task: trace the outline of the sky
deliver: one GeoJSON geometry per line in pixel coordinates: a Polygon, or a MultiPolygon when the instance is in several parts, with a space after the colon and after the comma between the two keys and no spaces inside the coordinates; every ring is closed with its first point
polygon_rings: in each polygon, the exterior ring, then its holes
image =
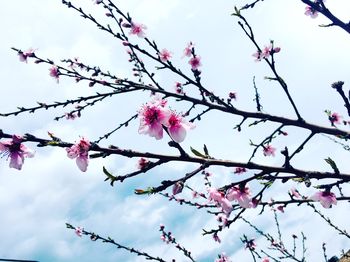
{"type": "MultiPolygon", "coordinates": [[[[38,148],[31,144],[36,151],[35,158],[26,159],[22,171],[10,169],[4,156],[0,161],[0,232],[0,258],[27,259],[42,261],[144,261],[141,259],[107,244],[91,242],[88,238],[80,238],[64,227],[66,222],[114,239],[120,243],[144,250],[169,260],[174,257],[180,262],[184,259],[174,248],[161,242],[158,228],[161,223],[171,230],[179,242],[190,249],[198,261],[213,261],[218,253],[225,252],[235,261],[250,261],[240,239],[244,233],[257,240],[259,248],[267,244],[241,221],[220,235],[223,244],[215,243],[211,237],[201,235],[203,229],[215,227],[216,221],[203,210],[197,210],[171,202],[159,196],[135,196],[133,189],[158,185],[161,180],[176,178],[190,171],[193,166],[178,163],[166,166],[112,187],[103,181],[102,166],[119,175],[135,170],[136,160],[114,157],[90,161],[87,173],[80,172],[74,161],[67,158],[64,149],[38,148]]],[[[109,70],[117,75],[132,78],[132,71],[124,47],[116,40],[100,31],[56,0],[3,1],[0,13],[2,40],[0,44],[1,59],[2,99],[0,112],[11,112],[18,106],[32,106],[39,102],[61,101],[102,91],[100,87],[90,88],[67,79],[61,79],[59,84],[50,77],[47,66],[22,63],[11,47],[23,49],[34,48],[38,55],[58,61],[65,58],[79,57],[82,61],[109,70]]],[[[173,52],[174,62],[187,73],[191,73],[187,61],[181,58],[184,47],[191,41],[195,43],[197,52],[202,58],[202,84],[219,95],[226,96],[231,91],[237,92],[236,106],[244,110],[255,111],[252,80],[255,75],[265,112],[294,118],[293,112],[279,86],[264,79],[271,74],[265,64],[254,62],[254,48],[231,15],[234,5],[242,6],[246,1],[212,1],[148,0],[121,0],[117,4],[137,21],[147,25],[147,36],[173,52]]],[[[267,0],[245,13],[252,25],[257,39],[262,46],[272,40],[282,49],[276,58],[279,71],[290,87],[290,91],[304,118],[313,123],[329,126],[324,110],[328,109],[346,116],[341,100],[330,86],[333,82],[341,80],[349,84],[348,63],[350,56],[346,51],[350,43],[349,35],[337,28],[320,28],[318,24],[326,24],[327,20],[321,17],[312,19],[304,15],[305,6],[296,0],[267,0]]],[[[61,115],[69,109],[45,111],[0,119],[0,126],[5,132],[20,134],[29,133],[46,138],[48,130],[66,141],[74,142],[81,136],[96,139],[127,119],[149,98],[147,94],[131,95],[114,98],[83,113],[82,117],[73,121],[53,121],[54,117],[61,115]]],[[[266,137],[275,126],[262,124],[260,129],[245,126],[241,134],[232,129],[241,119],[212,113],[196,124],[196,128],[189,132],[183,144],[184,148],[201,148],[205,143],[213,156],[247,162],[252,149],[249,145],[249,138],[256,142],[266,137]]],[[[326,242],[329,256],[339,255],[341,249],[349,249],[347,240],[337,235],[309,210],[292,207],[279,215],[281,227],[286,237],[286,243],[290,243],[290,235],[305,232],[310,262],[322,260],[321,245],[326,242]]],[[[331,171],[323,159],[331,155],[341,171],[349,174],[348,153],[324,137],[318,137],[292,162],[299,168],[331,171]]],[[[113,144],[122,148],[165,153],[174,153],[167,145],[168,140],[157,141],[151,137],[139,135],[137,120],[102,144],[113,144]]],[[[308,133],[290,127],[288,137],[276,141],[276,147],[296,148],[308,133]]],[[[267,231],[276,233],[271,210],[260,216],[251,210],[246,216],[267,231]]],[[[343,228],[350,230],[344,210],[348,210],[348,205],[341,203],[329,210],[322,210],[343,228]]],[[[349,2],[345,0],[330,0],[326,2],[339,17],[348,21],[349,2]]],[[[213,170],[213,184],[218,186],[232,180],[232,173],[228,169],[218,168],[213,170]]],[[[75,0],[75,4],[104,19],[102,10],[92,1],[75,0]]],[[[286,199],[288,190],[293,184],[286,183],[272,188],[270,197],[286,199]]],[[[157,70],[157,80],[171,89],[177,77],[157,70]]],[[[281,165],[284,157],[266,158],[260,153],[254,161],[268,165],[281,165]]],[[[194,186],[202,184],[204,179],[197,177],[188,183],[194,186]]],[[[310,195],[315,189],[299,186],[299,191],[310,195]]],[[[170,106],[183,111],[184,105],[172,101],[170,106]]]]}

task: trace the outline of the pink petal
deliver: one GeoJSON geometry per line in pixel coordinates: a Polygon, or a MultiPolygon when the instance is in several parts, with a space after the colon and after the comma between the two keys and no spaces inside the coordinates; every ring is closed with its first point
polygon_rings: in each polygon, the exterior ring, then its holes
{"type": "Polygon", "coordinates": [[[9,163],[10,168],[14,168],[18,170],[21,170],[24,160],[24,157],[18,153],[16,152],[14,152],[10,154],[10,165],[9,163]]]}
{"type": "Polygon", "coordinates": [[[170,127],[169,129],[169,133],[172,138],[175,142],[179,143],[183,142],[186,136],[186,130],[181,124],[180,126],[170,127]]]}
{"type": "Polygon", "coordinates": [[[76,158],[76,163],[78,167],[82,172],[86,172],[87,170],[88,163],[88,159],[87,156],[80,156],[76,158]]]}

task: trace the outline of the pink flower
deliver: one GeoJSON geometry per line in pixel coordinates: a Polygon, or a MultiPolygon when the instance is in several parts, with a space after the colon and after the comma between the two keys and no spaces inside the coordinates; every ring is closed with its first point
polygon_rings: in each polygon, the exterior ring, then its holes
{"type": "Polygon", "coordinates": [[[209,188],[208,191],[209,195],[208,199],[210,200],[208,201],[213,201],[221,207],[223,212],[228,215],[230,214],[233,209],[232,205],[229,200],[225,197],[223,193],[214,188],[209,188]]]}
{"type": "Polygon", "coordinates": [[[243,188],[242,188],[239,186],[233,186],[227,191],[226,198],[230,201],[236,200],[241,207],[245,208],[249,208],[253,207],[253,205],[250,191],[248,186],[246,186],[243,188]]]}
{"type": "Polygon", "coordinates": [[[208,188],[209,197],[207,198],[211,201],[214,201],[219,202],[224,197],[223,193],[214,188],[208,188]]]}
{"type": "Polygon", "coordinates": [[[258,50],[258,51],[252,54],[252,56],[256,58],[255,60],[256,62],[261,61],[261,57],[262,59],[261,55],[261,51],[258,50]]]}
{"type": "Polygon", "coordinates": [[[269,46],[264,46],[263,50],[261,51],[258,50],[257,52],[252,55],[253,56],[256,58],[255,61],[261,61],[261,59],[265,59],[269,58],[270,55],[276,53],[280,52],[281,48],[279,47],[272,48],[272,44],[267,45],[269,46]]]}
{"type": "Polygon", "coordinates": [[[284,213],[284,207],[286,206],[282,205],[278,205],[280,206],[277,206],[277,210],[283,213],[284,213]]]}
{"type": "Polygon", "coordinates": [[[183,90],[182,84],[178,82],[175,82],[175,92],[178,94],[185,94],[183,90]]]}
{"type": "Polygon", "coordinates": [[[196,126],[193,123],[185,121],[183,117],[182,116],[175,113],[176,112],[171,112],[171,113],[166,125],[168,128],[169,134],[174,141],[178,143],[179,143],[183,142],[186,136],[186,134],[187,130],[192,129],[196,126]]]}
{"type": "Polygon", "coordinates": [[[194,47],[194,44],[191,42],[189,42],[185,48],[183,52],[183,57],[188,56],[186,57],[190,57],[192,55],[192,51],[194,47]]]}
{"type": "Polygon", "coordinates": [[[27,64],[27,59],[28,57],[32,57],[34,56],[34,52],[35,50],[31,48],[29,49],[28,50],[24,52],[20,51],[18,52],[19,60],[22,62],[26,62],[27,64]]]}
{"type": "Polygon", "coordinates": [[[22,137],[18,135],[13,135],[11,140],[0,142],[0,155],[7,156],[7,159],[10,158],[10,162],[9,166],[10,168],[14,168],[20,171],[24,162],[24,158],[30,158],[34,156],[34,151],[28,148],[23,144],[21,144],[22,140],[22,137]]]}
{"type": "Polygon", "coordinates": [[[65,118],[68,120],[74,120],[79,116],[74,113],[70,112],[71,113],[65,113],[65,118]]]}
{"type": "Polygon", "coordinates": [[[242,167],[236,167],[234,173],[235,174],[241,174],[247,172],[246,168],[242,167]]]}
{"type": "Polygon", "coordinates": [[[150,161],[148,159],[141,157],[138,161],[137,168],[141,170],[144,169],[149,165],[150,161]]]}
{"type": "Polygon", "coordinates": [[[52,77],[56,79],[57,83],[59,82],[59,74],[60,74],[58,69],[57,66],[52,66],[49,70],[49,75],[52,77]]]}
{"type": "Polygon", "coordinates": [[[189,61],[188,63],[191,65],[192,70],[197,70],[202,64],[201,65],[201,60],[200,56],[194,56],[196,57],[192,57],[189,61]]]}
{"type": "Polygon", "coordinates": [[[273,49],[273,53],[278,53],[282,50],[281,49],[280,47],[276,47],[273,49]]]}
{"type": "Polygon", "coordinates": [[[270,262],[269,258],[267,257],[263,258],[264,259],[260,262],[270,262]]]}
{"type": "Polygon", "coordinates": [[[145,25],[133,22],[130,25],[130,30],[129,34],[136,35],[141,38],[144,38],[145,36],[145,32],[143,31],[147,29],[147,27],[145,25]]]}
{"type": "Polygon", "coordinates": [[[166,62],[170,60],[172,56],[172,53],[166,49],[164,49],[159,53],[159,57],[161,61],[165,63],[166,62]]]}
{"type": "Polygon", "coordinates": [[[264,156],[275,156],[275,154],[276,148],[275,148],[270,145],[266,145],[268,146],[264,146],[263,153],[264,156]]]}
{"type": "Polygon", "coordinates": [[[245,246],[246,250],[248,248],[250,250],[255,250],[257,245],[256,246],[255,239],[250,239],[252,240],[248,240],[246,243],[246,248],[245,246]]]}
{"type": "Polygon", "coordinates": [[[81,227],[76,227],[75,230],[75,234],[80,237],[82,237],[83,231],[84,229],[81,227]]]}
{"type": "Polygon", "coordinates": [[[220,257],[214,261],[216,262],[231,262],[230,258],[228,256],[227,257],[225,253],[220,253],[222,254],[218,256],[220,257]]]}
{"type": "Polygon", "coordinates": [[[172,190],[172,194],[175,195],[181,193],[183,189],[184,185],[184,183],[180,181],[180,182],[175,183],[173,186],[172,190]]]}
{"type": "Polygon", "coordinates": [[[162,100],[156,100],[146,103],[148,104],[143,105],[139,111],[138,116],[140,119],[140,124],[138,132],[141,134],[147,134],[154,137],[158,140],[163,137],[163,124],[165,127],[168,123],[170,112],[164,108],[162,100]]]}
{"type": "Polygon", "coordinates": [[[326,191],[320,191],[308,198],[314,201],[319,201],[324,208],[330,208],[333,204],[336,205],[337,203],[336,195],[334,193],[326,191]]]}
{"type": "Polygon", "coordinates": [[[213,237],[214,241],[220,243],[221,243],[221,240],[216,232],[215,234],[214,232],[213,237]]]}
{"type": "Polygon", "coordinates": [[[88,164],[88,160],[89,156],[88,153],[90,146],[91,145],[89,141],[83,137],[77,143],[69,148],[66,148],[67,154],[68,157],[72,159],[76,157],[76,163],[78,167],[82,172],[86,172],[88,164]]]}
{"type": "Polygon", "coordinates": [[[237,93],[235,92],[230,92],[229,94],[229,98],[232,99],[236,100],[237,98],[237,93]]]}
{"type": "Polygon", "coordinates": [[[305,12],[304,14],[311,17],[312,18],[316,18],[318,16],[318,12],[316,10],[309,6],[306,6],[305,8],[305,12]]]}
{"type": "Polygon", "coordinates": [[[227,198],[223,197],[218,203],[219,203],[221,207],[223,212],[227,215],[228,215],[232,212],[233,208],[231,203],[230,202],[227,198]]]}
{"type": "Polygon", "coordinates": [[[334,124],[340,124],[341,122],[342,116],[339,114],[335,112],[333,113],[329,116],[330,123],[331,121],[332,126],[334,126],[334,124]]]}
{"type": "Polygon", "coordinates": [[[222,223],[223,226],[226,226],[228,221],[228,219],[227,214],[218,214],[216,218],[217,221],[221,223],[222,223]]]}
{"type": "Polygon", "coordinates": [[[291,188],[289,191],[290,195],[296,198],[301,198],[301,196],[299,192],[294,188],[291,188]]]}
{"type": "Polygon", "coordinates": [[[271,43],[269,46],[265,46],[262,51],[261,56],[263,58],[268,58],[270,56],[272,48],[272,47],[271,43]]]}

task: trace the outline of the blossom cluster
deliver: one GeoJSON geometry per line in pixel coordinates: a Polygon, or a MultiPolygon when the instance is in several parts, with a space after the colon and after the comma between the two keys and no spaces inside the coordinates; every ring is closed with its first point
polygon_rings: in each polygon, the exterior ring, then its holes
{"type": "Polygon", "coordinates": [[[194,54],[194,44],[191,42],[189,42],[185,48],[183,53],[183,57],[191,57],[189,61],[187,62],[191,65],[191,69],[194,71],[198,71],[198,68],[202,65],[201,62],[201,57],[197,55],[194,54]]]}
{"type": "MultiPolygon", "coordinates": [[[[257,201],[251,197],[251,193],[249,187],[246,185],[242,186],[241,185],[237,186],[234,186],[228,189],[226,193],[226,194],[214,188],[209,188],[208,190],[209,198],[208,196],[209,201],[216,203],[219,207],[221,207],[223,213],[229,216],[233,208],[231,201],[237,201],[237,202],[241,207],[246,208],[255,208],[257,205],[257,201]]],[[[219,219],[223,222],[225,221],[221,219],[219,219]]]]}
{"type": "Polygon", "coordinates": [[[155,95],[154,99],[143,105],[138,112],[138,116],[140,120],[139,133],[142,134],[147,134],[152,137],[154,137],[158,140],[163,138],[163,131],[166,130],[170,136],[175,142],[179,143],[183,142],[186,136],[187,130],[192,129],[195,127],[193,123],[187,121],[179,114],[173,111],[166,107],[167,101],[155,95]]]}
{"type": "Polygon", "coordinates": [[[21,170],[24,162],[24,158],[30,158],[34,156],[34,151],[28,148],[23,144],[21,143],[23,139],[21,136],[17,135],[13,135],[11,140],[3,141],[5,142],[0,142],[0,156],[7,156],[7,159],[10,158],[10,162],[9,164],[10,168],[14,168],[18,170],[21,170]]]}
{"type": "Polygon", "coordinates": [[[144,38],[145,36],[145,31],[147,28],[144,24],[138,23],[131,21],[130,23],[126,22],[121,25],[125,28],[130,28],[129,34],[132,35],[136,35],[141,38],[144,38]]]}
{"type": "Polygon", "coordinates": [[[88,155],[88,151],[91,145],[89,141],[83,137],[78,141],[78,142],[69,148],[66,148],[67,154],[68,157],[72,159],[76,158],[76,163],[78,167],[82,172],[86,172],[88,164],[88,160],[89,156],[88,155]]]}
{"type": "Polygon", "coordinates": [[[252,55],[252,56],[256,58],[255,61],[261,61],[262,59],[266,59],[268,58],[275,53],[276,53],[280,52],[281,48],[279,47],[273,47],[272,43],[267,46],[266,46],[261,50],[259,50],[252,55]]]}

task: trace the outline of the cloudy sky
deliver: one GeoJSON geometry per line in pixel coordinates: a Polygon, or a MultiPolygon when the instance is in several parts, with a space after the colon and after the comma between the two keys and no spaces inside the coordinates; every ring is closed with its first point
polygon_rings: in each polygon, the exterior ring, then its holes
{"type": "MultiPolygon", "coordinates": [[[[133,189],[157,185],[161,180],[178,177],[191,170],[192,166],[170,165],[113,187],[103,181],[102,166],[120,175],[135,169],[136,160],[113,157],[91,162],[86,173],[81,173],[73,161],[67,158],[64,150],[52,148],[36,148],[36,158],[26,160],[22,171],[10,169],[5,158],[0,159],[0,233],[0,258],[29,259],[43,261],[144,261],[141,259],[102,243],[94,243],[85,237],[81,239],[65,228],[65,221],[106,236],[110,236],[121,243],[145,250],[168,259],[174,258],[183,259],[174,248],[161,243],[158,227],[162,222],[172,231],[179,241],[191,250],[198,261],[213,261],[216,255],[224,251],[236,261],[248,261],[239,237],[244,233],[253,238],[259,237],[243,223],[239,223],[222,234],[223,244],[216,243],[209,237],[201,237],[202,228],[210,229],[216,224],[205,211],[179,206],[159,196],[141,197],[133,195],[133,189]]],[[[48,75],[48,66],[21,63],[11,47],[23,49],[35,48],[37,55],[55,60],[77,57],[89,64],[97,65],[122,77],[132,77],[131,67],[123,46],[116,40],[100,31],[56,0],[13,0],[3,2],[0,11],[3,38],[0,43],[2,91],[0,112],[10,112],[18,106],[32,106],[39,102],[62,101],[104,90],[75,84],[72,80],[61,79],[59,85],[48,75]]],[[[254,111],[252,79],[255,75],[265,112],[294,118],[293,112],[284,95],[276,85],[263,79],[271,74],[263,63],[256,63],[251,55],[256,51],[238,25],[236,19],[230,15],[235,5],[242,6],[246,1],[121,0],[117,4],[124,10],[129,12],[135,20],[147,25],[147,36],[157,41],[158,46],[172,50],[175,63],[186,72],[190,72],[187,62],[181,58],[183,49],[190,40],[196,44],[196,51],[202,58],[202,82],[209,89],[224,97],[231,91],[237,92],[238,98],[236,104],[238,108],[254,111]]],[[[290,87],[290,91],[304,118],[313,123],[329,125],[324,109],[328,109],[346,116],[342,103],[330,86],[335,81],[342,80],[349,84],[348,68],[350,36],[336,28],[319,28],[318,24],[327,23],[322,17],[311,19],[304,15],[305,6],[296,0],[267,0],[246,14],[255,31],[257,41],[263,46],[273,39],[282,50],[276,57],[279,71],[290,87]]],[[[62,114],[69,109],[41,112],[0,119],[0,126],[5,132],[20,134],[29,133],[45,138],[48,130],[64,140],[73,142],[82,135],[94,140],[127,119],[148,99],[146,94],[117,97],[84,112],[80,120],[55,122],[53,118],[62,114]]],[[[213,156],[245,162],[250,156],[249,140],[258,141],[267,136],[274,126],[265,125],[257,129],[245,127],[244,132],[238,133],[232,130],[240,119],[213,114],[209,114],[188,135],[183,146],[200,148],[205,142],[213,156]]],[[[312,211],[292,207],[279,217],[288,244],[292,234],[306,233],[310,261],[321,261],[321,244],[326,241],[329,255],[339,254],[340,250],[350,248],[345,240],[324,226],[320,218],[312,216],[312,211]]],[[[350,172],[347,152],[323,137],[318,137],[293,163],[300,168],[330,171],[323,159],[332,155],[342,172],[350,172]]],[[[158,141],[137,133],[138,123],[134,122],[102,144],[155,152],[172,152],[167,146],[167,140],[158,141]]],[[[277,141],[276,147],[297,147],[308,133],[288,128],[289,136],[283,141],[277,141]]],[[[252,211],[247,217],[263,228],[275,234],[272,212],[258,217],[252,211]]],[[[327,212],[341,227],[349,230],[348,219],[343,215],[348,205],[340,204],[327,212]]],[[[330,0],[326,2],[340,17],[348,21],[349,2],[345,0],[330,0]]],[[[75,0],[73,3],[102,18],[104,12],[91,0],[75,0]]],[[[216,169],[213,180],[219,185],[230,180],[230,170],[216,169]]],[[[157,78],[167,88],[171,89],[176,78],[160,71],[157,78]]],[[[273,197],[287,198],[287,190],[292,186],[288,184],[273,188],[273,197]]],[[[260,155],[256,157],[256,162],[279,165],[284,162],[281,156],[268,159],[260,155]]],[[[192,186],[202,183],[202,178],[196,178],[188,184],[192,186]]],[[[308,195],[312,190],[301,186],[299,190],[308,195]]],[[[181,111],[182,106],[173,102],[173,107],[181,111]]],[[[259,247],[265,243],[258,240],[259,247]]]]}

